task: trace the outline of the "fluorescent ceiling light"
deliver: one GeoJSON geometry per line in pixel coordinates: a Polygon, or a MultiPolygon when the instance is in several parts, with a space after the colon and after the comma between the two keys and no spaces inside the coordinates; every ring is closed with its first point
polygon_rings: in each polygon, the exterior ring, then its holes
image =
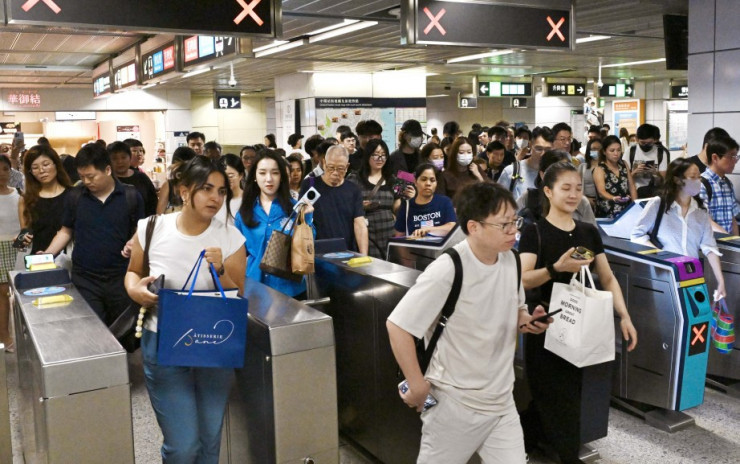
{"type": "Polygon", "coordinates": [[[378,21],[361,21],[325,32],[318,34],[309,36],[309,43],[313,43],[325,40],[346,34],[370,27],[377,25],[378,21]]]}
{"type": "Polygon", "coordinates": [[[618,63],[605,65],[600,66],[603,68],[622,67],[644,64],[648,64],[652,63],[665,62],[667,58],[661,58],[659,59],[655,59],[638,61],[622,63],[618,63]]]}
{"type": "Polygon", "coordinates": [[[447,97],[450,95],[446,94],[438,94],[434,95],[427,95],[426,98],[434,98],[443,97],[447,97]]]}
{"type": "Polygon", "coordinates": [[[585,43],[597,41],[609,39],[611,38],[611,36],[605,35],[591,35],[591,36],[579,38],[576,39],[576,44],[580,44],[585,43]]]}
{"type": "Polygon", "coordinates": [[[212,69],[211,67],[207,67],[205,68],[188,72],[181,77],[186,78],[188,78],[201,74],[211,71],[212,69]]]}
{"type": "Polygon", "coordinates": [[[316,35],[354,24],[359,22],[359,20],[352,20],[346,19],[342,22],[310,32],[307,35],[311,36],[316,35]]]}
{"type": "Polygon", "coordinates": [[[484,53],[478,54],[459,57],[446,60],[446,63],[455,63],[464,61],[468,61],[491,57],[504,55],[509,54],[515,52],[510,49],[504,49],[506,50],[501,50],[484,53]]]}
{"type": "Polygon", "coordinates": [[[289,43],[289,41],[277,40],[276,40],[272,42],[272,43],[252,49],[252,52],[255,53],[285,44],[289,43]]]}
{"type": "Polygon", "coordinates": [[[258,52],[254,54],[255,58],[258,58],[281,52],[285,51],[305,45],[308,41],[305,39],[301,39],[294,41],[274,47],[258,52]]]}

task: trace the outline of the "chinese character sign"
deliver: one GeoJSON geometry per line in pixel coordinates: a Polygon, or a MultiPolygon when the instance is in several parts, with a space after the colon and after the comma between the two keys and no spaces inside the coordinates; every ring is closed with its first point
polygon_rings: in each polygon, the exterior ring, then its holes
{"type": "Polygon", "coordinates": [[[37,90],[12,90],[7,93],[7,102],[11,105],[18,107],[29,108],[39,108],[41,105],[41,96],[37,90]]]}

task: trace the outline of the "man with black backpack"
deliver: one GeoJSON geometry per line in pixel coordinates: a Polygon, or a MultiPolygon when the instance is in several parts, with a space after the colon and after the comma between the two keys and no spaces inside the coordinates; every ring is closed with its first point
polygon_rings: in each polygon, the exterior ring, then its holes
{"type": "Polygon", "coordinates": [[[670,162],[670,153],[660,142],[661,133],[659,127],[649,124],[641,124],[637,130],[637,145],[632,147],[621,157],[631,171],[638,193],[638,198],[646,198],[656,196],[661,185],[670,162]]]}
{"type": "Polygon", "coordinates": [[[513,366],[517,332],[540,333],[547,329],[548,323],[534,320],[547,315],[540,305],[530,317],[521,285],[521,269],[518,255],[512,250],[521,221],[517,216],[514,199],[504,187],[491,183],[476,183],[465,187],[456,197],[457,220],[467,239],[448,250],[425,270],[388,318],[387,326],[394,355],[407,381],[401,388],[400,395],[406,404],[420,412],[429,409],[422,416],[422,437],[418,463],[466,462],[475,452],[487,463],[525,463],[525,455],[522,429],[513,398],[514,371],[513,366]],[[433,334],[420,359],[414,340],[433,334]],[[435,400],[426,400],[430,393],[435,400]]]}
{"type": "Polygon", "coordinates": [[[75,163],[83,185],[75,188],[67,195],[61,227],[45,252],[56,255],[74,238],[75,244],[72,254],[72,281],[87,303],[106,325],[110,325],[131,303],[123,283],[129,262],[127,243],[135,233],[137,221],[145,216],[143,199],[134,187],[123,184],[114,177],[108,152],[99,145],[90,143],[84,146],[75,156],[75,163]]]}

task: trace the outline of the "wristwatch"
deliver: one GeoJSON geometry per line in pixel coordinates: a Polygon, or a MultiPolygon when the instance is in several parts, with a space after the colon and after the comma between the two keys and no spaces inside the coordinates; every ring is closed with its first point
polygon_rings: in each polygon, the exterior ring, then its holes
{"type": "Polygon", "coordinates": [[[554,279],[556,276],[557,272],[554,267],[554,264],[550,263],[546,263],[546,268],[549,274],[551,279],[554,279]]]}
{"type": "Polygon", "coordinates": [[[217,274],[220,276],[223,276],[225,272],[225,268],[223,263],[222,263],[220,268],[217,270],[217,274]]]}

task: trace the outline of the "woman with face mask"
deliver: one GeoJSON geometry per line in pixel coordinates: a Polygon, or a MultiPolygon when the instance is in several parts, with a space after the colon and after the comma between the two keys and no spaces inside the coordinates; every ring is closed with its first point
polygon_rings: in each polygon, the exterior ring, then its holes
{"type": "Polygon", "coordinates": [[[398,140],[398,149],[390,154],[389,162],[391,166],[391,170],[394,175],[399,171],[413,173],[420,161],[420,149],[424,140],[424,134],[420,123],[416,120],[411,119],[404,122],[399,133],[398,140]]]}
{"type": "Polygon", "coordinates": [[[442,174],[446,187],[445,195],[453,199],[456,192],[471,183],[483,181],[486,179],[485,174],[481,168],[473,162],[475,144],[464,137],[459,137],[451,145],[447,155],[447,168],[442,174]]]}
{"type": "Polygon", "coordinates": [[[723,298],[726,294],[719,258],[720,254],[711,227],[710,217],[699,195],[702,185],[698,167],[687,159],[679,158],[669,164],[662,193],[657,197],[650,200],[645,207],[631,234],[631,241],[644,245],[656,247],[679,254],[699,258],[701,252],[707,259],[718,283],[716,291],[723,298]],[[658,214],[663,214],[656,238],[660,245],[651,242],[650,236],[654,228],[658,214]]]}
{"type": "Polygon", "coordinates": [[[621,143],[616,136],[610,135],[602,141],[603,150],[599,156],[598,165],[593,171],[593,178],[597,193],[596,209],[595,214],[597,218],[613,218],[617,216],[629,206],[637,196],[635,183],[630,172],[622,158],[622,152],[621,143]]]}
{"type": "Polygon", "coordinates": [[[447,161],[445,152],[440,145],[441,144],[430,142],[423,146],[420,153],[420,163],[423,164],[425,163],[432,164],[435,168],[437,172],[437,181],[435,193],[444,195],[446,192],[446,184],[442,175],[442,173],[446,168],[447,161]]]}
{"type": "Polygon", "coordinates": [[[596,188],[594,183],[593,174],[594,168],[598,167],[599,157],[602,151],[602,143],[601,139],[596,138],[588,141],[586,147],[586,161],[578,166],[579,173],[580,173],[583,180],[583,191],[584,195],[590,203],[591,207],[595,209],[597,196],[596,188]]]}

